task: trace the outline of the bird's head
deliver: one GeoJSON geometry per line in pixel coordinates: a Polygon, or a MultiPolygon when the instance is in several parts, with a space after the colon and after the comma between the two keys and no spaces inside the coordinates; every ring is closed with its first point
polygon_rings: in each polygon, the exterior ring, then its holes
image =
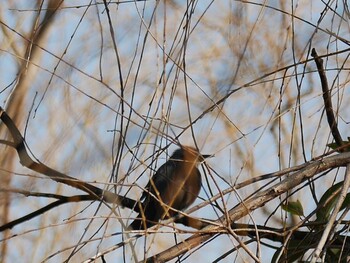
{"type": "Polygon", "coordinates": [[[196,148],[189,146],[181,146],[181,148],[177,149],[173,154],[170,159],[174,160],[183,161],[194,163],[198,164],[202,162],[207,158],[213,157],[213,155],[203,154],[200,153],[196,148]]]}

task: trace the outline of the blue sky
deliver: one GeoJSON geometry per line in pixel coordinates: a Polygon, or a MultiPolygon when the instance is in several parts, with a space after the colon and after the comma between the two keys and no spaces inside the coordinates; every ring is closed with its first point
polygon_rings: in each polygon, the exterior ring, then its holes
{"type": "MultiPolygon", "coordinates": [[[[192,125],[199,148],[206,153],[214,153],[216,157],[208,160],[208,165],[228,182],[242,181],[259,175],[302,163],[301,133],[304,139],[307,160],[324,152],[329,139],[329,128],[322,113],[323,107],[319,79],[313,62],[293,67],[294,62],[306,61],[309,47],[316,47],[319,55],[344,50],[347,46],[331,37],[324,30],[329,30],[349,40],[349,33],[341,4],[337,5],[336,14],[328,9],[319,25],[320,30],[314,31],[324,6],[319,2],[298,2],[294,8],[295,15],[303,19],[292,20],[290,16],[268,7],[263,8],[263,1],[256,5],[234,1],[201,1],[194,4],[188,41],[184,43],[185,25],[183,21],[185,6],[181,1],[160,2],[158,6],[152,1],[109,5],[124,85],[124,132],[124,143],[117,181],[124,183],[117,188],[124,194],[141,174],[138,184],[144,186],[153,172],[147,166],[157,169],[168,157],[163,152],[157,162],[151,162],[154,150],[169,144],[180,134],[179,141],[183,144],[194,145],[191,129],[185,128],[216,102],[235,88],[242,87],[192,125]],[[299,87],[302,95],[300,105],[296,101],[299,87]],[[125,124],[132,105],[130,125],[125,124]],[[291,66],[287,71],[281,69],[287,66],[291,66]]],[[[26,140],[30,148],[40,161],[72,176],[104,186],[110,180],[117,148],[121,125],[121,94],[117,60],[106,14],[103,5],[75,8],[80,5],[87,5],[85,1],[64,2],[47,33],[33,62],[25,72],[27,81],[23,111],[26,117],[18,124],[23,132],[27,120],[26,140]],[[37,113],[28,115],[32,104],[37,113]]],[[[22,239],[14,238],[7,242],[15,247],[29,248],[31,244],[39,247],[32,255],[36,262],[64,247],[76,244],[97,208],[96,204],[84,210],[89,204],[65,206],[13,229],[14,233],[22,233],[35,228],[22,239]],[[71,231],[75,235],[65,244],[66,237],[58,234],[71,231]],[[58,223],[63,226],[39,230],[40,227],[58,223]],[[64,224],[68,218],[85,220],[64,224]],[[55,240],[56,235],[62,243],[55,240]]],[[[17,32],[30,39],[31,25],[38,14],[27,0],[4,4],[1,21],[16,32],[4,28],[2,33],[0,69],[3,73],[0,79],[0,103],[3,108],[9,101],[14,85],[4,90],[16,77],[28,44],[17,32]]],[[[329,57],[325,62],[335,105],[340,111],[339,127],[345,137],[349,119],[347,108],[349,98],[347,53],[329,57]]],[[[12,186],[25,189],[71,194],[78,192],[47,180],[13,175],[12,186]]],[[[213,260],[233,246],[234,239],[222,236],[196,253],[188,261],[208,259],[213,260]]],[[[10,209],[14,218],[51,202],[43,199],[21,197],[10,209]]],[[[77,257],[86,258],[120,241],[120,237],[104,238],[99,248],[97,242],[87,245],[77,257]]],[[[108,208],[104,207],[97,211],[97,216],[110,217],[106,232],[99,232],[99,237],[121,230],[120,224],[108,208]]],[[[266,208],[255,211],[253,216],[257,223],[263,223],[267,216],[278,204],[277,199],[266,208]]],[[[151,251],[161,251],[167,243],[175,240],[159,233],[151,251]]],[[[307,211],[314,209],[307,190],[299,194],[307,211]]],[[[194,213],[200,217],[217,218],[211,206],[194,213]]],[[[334,178],[322,178],[319,195],[326,190],[334,178]]],[[[229,187],[227,183],[213,175],[221,191],[229,187]]],[[[239,201],[232,195],[225,200],[229,209],[239,201]]],[[[102,223],[103,219],[96,219],[89,230],[92,234],[102,223]]],[[[240,196],[247,197],[256,187],[239,190],[240,196]]],[[[21,258],[20,253],[9,249],[9,260],[21,258]]],[[[59,262],[69,255],[61,253],[48,262],[59,262]]],[[[140,192],[135,186],[127,195],[136,199],[140,192]]],[[[244,254],[235,259],[235,253],[225,262],[244,261],[244,254]]],[[[15,172],[31,173],[19,164],[13,168],[15,172]]],[[[109,253],[110,258],[122,257],[122,250],[109,253]]],[[[205,183],[200,196],[206,199],[208,187],[205,183]]],[[[280,1],[270,1],[269,5],[282,9],[280,1]]],[[[130,217],[130,210],[120,209],[121,216],[130,217]]],[[[208,180],[214,192],[218,192],[212,178],[208,180]]],[[[262,255],[263,260],[272,256],[270,251],[262,255]]],[[[143,242],[138,242],[137,249],[143,251],[143,242]]],[[[172,144],[169,148],[170,154],[177,146],[172,144]]],[[[279,212],[271,222],[280,220],[279,212]]],[[[292,12],[288,2],[284,10],[292,12]]]]}

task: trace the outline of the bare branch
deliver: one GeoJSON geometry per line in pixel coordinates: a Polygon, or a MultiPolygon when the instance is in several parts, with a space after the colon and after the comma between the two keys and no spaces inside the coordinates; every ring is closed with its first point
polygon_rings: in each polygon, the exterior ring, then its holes
{"type": "MultiPolygon", "coordinates": [[[[320,160],[312,161],[301,170],[290,175],[285,179],[266,190],[247,200],[229,211],[230,218],[231,222],[234,222],[260,207],[264,206],[269,201],[294,188],[307,179],[311,178],[317,174],[326,170],[342,166],[347,166],[350,162],[350,154],[348,151],[347,153],[343,153],[320,160]]],[[[148,258],[146,262],[164,262],[183,254],[203,243],[213,236],[218,234],[219,230],[223,227],[212,226],[208,226],[199,233],[195,234],[182,242],[152,257],[148,258]]],[[[225,215],[216,221],[219,222],[224,222],[226,219],[225,215]]],[[[233,228],[234,224],[232,224],[233,228]]]]}
{"type": "Polygon", "coordinates": [[[95,200],[99,200],[103,201],[107,203],[112,203],[120,205],[128,208],[137,210],[136,201],[132,199],[116,194],[106,190],[101,189],[90,184],[75,178],[62,173],[47,166],[39,162],[34,161],[29,155],[26,149],[24,139],[16,126],[11,119],[4,110],[0,106],[0,118],[8,128],[14,141],[13,145],[17,152],[20,159],[20,163],[27,168],[49,177],[53,180],[57,182],[65,184],[83,191],[87,193],[91,196],[95,198],[95,200]]]}
{"type": "Polygon", "coordinates": [[[88,201],[92,201],[97,199],[93,196],[91,195],[77,195],[75,196],[66,197],[62,196],[58,200],[39,209],[27,215],[0,226],[0,232],[10,229],[17,225],[29,220],[46,212],[63,204],[74,202],[88,201]]]}
{"type": "MultiPolygon", "coordinates": [[[[317,67],[321,82],[322,89],[325,108],[328,122],[331,131],[335,141],[340,148],[343,144],[343,141],[341,137],[333,110],[332,102],[331,98],[331,94],[329,90],[328,83],[324,68],[323,67],[323,59],[319,57],[315,49],[316,48],[313,48],[311,54],[314,58],[317,67]]],[[[344,149],[340,149],[339,151],[344,151],[344,149]]]]}

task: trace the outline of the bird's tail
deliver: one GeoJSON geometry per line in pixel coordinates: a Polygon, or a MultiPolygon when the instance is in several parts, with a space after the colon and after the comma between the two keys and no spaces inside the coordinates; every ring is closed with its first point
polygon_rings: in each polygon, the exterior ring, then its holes
{"type": "Polygon", "coordinates": [[[143,224],[144,226],[142,219],[142,217],[141,219],[139,214],[138,217],[129,225],[128,229],[133,230],[140,230],[144,229],[143,224]]]}
{"type": "Polygon", "coordinates": [[[145,221],[140,214],[139,214],[135,220],[129,225],[128,229],[133,230],[146,230],[146,229],[151,227],[155,225],[155,223],[147,220],[145,223],[145,221]]]}

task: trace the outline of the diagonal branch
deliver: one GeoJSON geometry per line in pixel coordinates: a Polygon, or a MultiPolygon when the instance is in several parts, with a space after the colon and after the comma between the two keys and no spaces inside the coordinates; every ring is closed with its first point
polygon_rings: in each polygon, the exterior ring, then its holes
{"type": "Polygon", "coordinates": [[[20,132],[12,120],[0,106],[0,118],[7,127],[13,139],[13,142],[6,144],[15,148],[18,154],[21,164],[26,167],[41,174],[48,176],[51,179],[57,182],[65,184],[83,191],[93,197],[97,200],[103,201],[107,203],[112,203],[138,211],[138,207],[135,200],[114,193],[97,187],[73,177],[69,176],[51,168],[42,163],[34,161],[29,155],[25,146],[25,142],[20,132]]]}
{"type": "Polygon", "coordinates": [[[315,250],[311,261],[313,263],[315,263],[319,258],[323,248],[329,236],[331,231],[334,227],[334,222],[335,222],[342,205],[347,195],[349,187],[350,187],[350,165],[347,165],[347,167],[344,182],[339,197],[335,206],[333,210],[330,218],[325,229],[324,229],[323,233],[315,250]]]}
{"type": "Polygon", "coordinates": [[[68,196],[70,197],[62,196],[58,200],[53,202],[37,210],[17,219],[0,226],[0,232],[10,229],[17,225],[29,220],[46,212],[60,205],[72,202],[91,201],[95,200],[97,199],[90,195],[78,195],[74,196],[68,196]]]}
{"type": "MultiPolygon", "coordinates": [[[[339,132],[335,116],[334,115],[332,103],[331,96],[328,85],[328,83],[324,68],[323,67],[323,59],[319,57],[315,49],[316,48],[313,48],[311,54],[312,58],[313,56],[317,67],[321,82],[323,98],[326,112],[327,120],[330,127],[331,132],[338,147],[342,146],[343,145],[343,141],[339,132]]],[[[339,149],[339,151],[344,151],[344,149],[339,149]]]]}
{"type": "MultiPolygon", "coordinates": [[[[304,168],[291,174],[283,180],[266,190],[238,205],[229,211],[230,221],[233,229],[235,225],[234,222],[260,207],[264,206],[268,202],[277,197],[297,186],[303,182],[321,172],[331,169],[348,165],[350,162],[350,152],[346,152],[322,159],[309,162],[304,168]]],[[[196,233],[182,242],[162,252],[147,259],[146,262],[165,262],[170,260],[187,252],[203,243],[215,235],[218,235],[218,232],[222,232],[223,227],[227,221],[226,216],[223,216],[216,221],[216,223],[221,223],[221,226],[212,225],[207,227],[196,233]]]]}

